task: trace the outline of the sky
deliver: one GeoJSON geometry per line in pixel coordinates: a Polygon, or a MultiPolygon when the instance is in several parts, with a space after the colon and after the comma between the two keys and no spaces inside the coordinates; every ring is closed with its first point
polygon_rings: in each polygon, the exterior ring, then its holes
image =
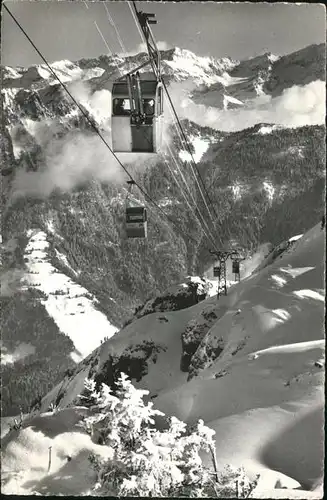
{"type": "MultiPolygon", "coordinates": [[[[313,4],[206,2],[150,2],[137,2],[138,9],[155,13],[158,24],[151,27],[160,49],[176,46],[190,50],[200,56],[229,57],[239,60],[254,57],[265,52],[281,55],[290,53],[311,44],[325,42],[326,28],[325,20],[326,14],[323,4],[313,4]]],[[[116,28],[127,52],[135,52],[142,42],[127,2],[106,2],[107,10],[101,1],[96,2],[45,0],[7,0],[5,4],[49,62],[66,59],[74,61],[84,58],[96,57],[103,54],[123,52],[117,36],[116,28]],[[109,22],[108,11],[114,22],[115,27],[109,22]]],[[[42,63],[41,59],[2,6],[1,64],[13,66],[28,66],[42,63]]]]}

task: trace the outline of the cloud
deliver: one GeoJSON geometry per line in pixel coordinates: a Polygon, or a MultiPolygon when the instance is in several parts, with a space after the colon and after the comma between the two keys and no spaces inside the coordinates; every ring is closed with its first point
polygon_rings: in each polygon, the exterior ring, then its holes
{"type": "Polygon", "coordinates": [[[275,97],[264,95],[245,101],[244,107],[235,109],[218,109],[214,107],[194,103],[189,96],[191,83],[171,84],[171,96],[178,113],[182,117],[187,118],[202,126],[207,126],[217,130],[231,132],[251,127],[258,123],[270,123],[288,127],[299,127],[307,125],[319,125],[325,123],[325,83],[319,80],[303,86],[294,86],[285,90],[281,96],[275,97]]]}
{"type": "Polygon", "coordinates": [[[12,364],[19,360],[20,360],[30,355],[33,355],[36,351],[36,349],[32,344],[22,343],[16,347],[12,353],[8,352],[6,347],[4,346],[2,347],[2,351],[6,351],[1,353],[1,364],[5,365],[8,364],[12,364]]]}
{"type": "MultiPolygon", "coordinates": [[[[128,57],[136,55],[143,52],[147,52],[146,44],[142,41],[135,49],[128,52],[120,53],[117,55],[124,57],[128,57]]],[[[163,51],[165,51],[171,49],[172,47],[170,44],[165,41],[157,41],[156,43],[158,50],[163,51]]]]}
{"type": "MultiPolygon", "coordinates": [[[[38,166],[38,171],[26,171],[19,168],[13,183],[12,200],[25,195],[40,197],[47,197],[56,189],[66,192],[93,179],[106,183],[121,184],[129,178],[100,138],[94,133],[81,130],[70,130],[63,138],[58,138],[63,127],[54,121],[46,119],[37,123],[27,119],[24,124],[36,142],[42,147],[45,157],[45,163],[38,166]]],[[[282,95],[274,98],[265,95],[246,101],[243,108],[225,110],[194,103],[189,96],[195,84],[191,80],[182,82],[173,82],[169,87],[169,92],[180,118],[187,118],[202,126],[208,126],[218,130],[229,131],[241,130],[262,122],[276,124],[287,127],[322,124],[325,120],[325,87],[323,82],[319,81],[312,82],[304,86],[294,86],[284,91],[282,95]]],[[[72,94],[96,122],[105,140],[111,145],[111,93],[107,90],[101,90],[93,93],[86,82],[76,82],[70,88],[72,94]]],[[[128,167],[132,174],[142,170],[155,163],[158,158],[156,154],[116,154],[123,165],[128,167]]],[[[170,125],[173,119],[166,101],[164,108],[163,152],[167,152],[171,139],[170,125]]],[[[79,113],[73,105],[70,114],[77,117],[79,113]]]]}
{"type": "MultiPolygon", "coordinates": [[[[38,165],[37,171],[27,171],[23,169],[18,169],[13,183],[11,201],[26,195],[41,198],[47,197],[55,190],[67,192],[94,179],[104,183],[121,184],[130,178],[99,136],[91,131],[75,130],[67,131],[64,137],[57,139],[58,123],[50,120],[36,122],[29,120],[24,125],[29,127],[29,132],[34,138],[35,142],[41,146],[46,159],[43,165],[38,165]]],[[[102,136],[111,148],[111,93],[105,89],[92,94],[87,84],[80,82],[72,84],[70,90],[73,96],[83,107],[97,124],[102,136]]],[[[153,154],[117,153],[117,157],[132,175],[143,170],[157,161],[157,156],[153,154]]],[[[72,106],[71,115],[80,113],[75,106],[72,106]]],[[[166,133],[166,140],[170,140],[166,133]]]]}

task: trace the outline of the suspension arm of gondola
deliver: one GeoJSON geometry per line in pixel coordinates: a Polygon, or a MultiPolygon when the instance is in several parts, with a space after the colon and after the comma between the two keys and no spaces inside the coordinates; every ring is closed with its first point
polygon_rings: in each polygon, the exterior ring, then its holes
{"type": "Polygon", "coordinates": [[[142,116],[144,112],[143,108],[142,93],[141,91],[140,76],[138,71],[135,76],[135,79],[136,93],[138,100],[138,104],[139,112],[142,116]]]}
{"type": "Polygon", "coordinates": [[[136,112],[135,111],[135,104],[132,85],[132,79],[130,73],[126,78],[130,104],[130,108],[132,113],[136,112]]]}
{"type": "Polygon", "coordinates": [[[238,252],[234,250],[218,251],[213,250],[209,250],[210,253],[216,256],[218,260],[222,260],[222,259],[226,260],[230,257],[233,259],[241,261],[246,259],[244,258],[239,257],[239,253],[238,252]]]}
{"type": "Polygon", "coordinates": [[[143,34],[143,36],[148,52],[151,64],[153,71],[156,76],[158,81],[161,81],[161,57],[160,52],[157,47],[155,40],[150,27],[150,24],[155,24],[158,22],[154,19],[155,14],[146,13],[137,10],[135,2],[133,0],[132,4],[138,21],[143,34]]]}

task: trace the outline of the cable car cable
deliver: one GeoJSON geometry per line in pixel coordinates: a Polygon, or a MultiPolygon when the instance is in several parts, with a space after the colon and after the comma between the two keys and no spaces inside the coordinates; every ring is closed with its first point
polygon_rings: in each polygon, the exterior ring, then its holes
{"type": "Polygon", "coordinates": [[[120,36],[119,32],[113,19],[106,4],[106,2],[103,2],[104,7],[106,11],[108,19],[110,23],[113,27],[116,33],[120,46],[121,47],[124,54],[127,54],[127,51],[120,36]]]}
{"type": "MultiPolygon", "coordinates": [[[[103,34],[96,21],[94,19],[93,22],[96,28],[106,47],[109,55],[113,56],[113,52],[109,46],[103,34]]],[[[104,2],[104,6],[108,15],[109,22],[114,26],[114,29],[116,29],[113,21],[108,10],[107,9],[105,4],[104,2]]],[[[118,72],[119,70],[120,75],[122,75],[122,71],[119,67],[116,61],[114,59],[114,63],[117,68],[118,72]]],[[[84,4],[87,9],[89,9],[85,1],[84,4]]],[[[118,36],[118,40],[119,40],[119,36],[117,35],[118,36]]]]}
{"type": "MultiPolygon", "coordinates": [[[[191,156],[194,167],[198,174],[200,180],[208,199],[209,203],[212,207],[215,215],[218,220],[218,216],[212,202],[211,198],[210,198],[206,187],[202,177],[197,167],[193,154],[191,150],[187,139],[179,118],[176,111],[173,103],[170,96],[166,85],[164,81],[162,81],[165,91],[173,111],[174,115],[176,119],[186,146],[190,155],[191,156]]],[[[209,214],[210,215],[211,215],[209,210],[208,207],[207,207],[209,214]]],[[[208,205],[207,204],[205,200],[206,199],[204,199],[206,206],[208,205]]]]}
{"type": "Polygon", "coordinates": [[[19,28],[30,43],[47,66],[49,70],[64,89],[78,108],[82,114],[87,120],[109,150],[128,176],[135,184],[139,188],[141,192],[167,219],[170,222],[177,228],[180,233],[196,243],[199,242],[193,238],[185,233],[180,228],[162,209],[152,198],[133,178],[126,168],[119,159],[114,152],[100,132],[96,125],[90,118],[83,108],[76,100],[72,95],[65,84],[59,78],[45,58],[36,46],[19,22],[4,3],[3,6],[15,23],[19,28]]]}
{"type": "MultiPolygon", "coordinates": [[[[131,12],[136,25],[142,40],[143,43],[143,34],[140,27],[138,22],[134,11],[131,5],[131,3],[132,2],[128,1],[128,5],[131,12]]],[[[134,3],[134,7],[135,9],[135,5],[134,3]]]]}
{"type": "Polygon", "coordinates": [[[168,161],[165,161],[166,164],[171,173],[171,174],[177,185],[180,189],[185,199],[185,200],[191,211],[194,215],[195,217],[198,221],[200,225],[200,227],[203,233],[207,238],[210,242],[210,235],[209,237],[205,229],[204,230],[199,219],[194,209],[190,204],[187,198],[186,197],[185,193],[179,183],[173,171],[170,166],[168,161]]]}
{"type": "MultiPolygon", "coordinates": [[[[154,73],[157,77],[157,81],[161,83],[165,89],[170,101],[170,104],[184,136],[184,141],[186,144],[189,151],[198,174],[203,182],[201,175],[197,168],[191,151],[190,150],[188,143],[174,107],[164,82],[162,81],[160,69],[160,53],[157,48],[155,39],[148,24],[152,21],[148,21],[147,17],[153,17],[153,15],[145,14],[138,12],[134,0],[133,2],[134,11],[129,3],[129,6],[133,16],[134,21],[137,25],[142,41],[144,40],[147,47],[149,58],[149,62],[151,63],[154,73]],[[145,17],[145,26],[143,30],[141,18],[145,17]],[[153,54],[156,50],[157,56],[157,61],[154,60],[153,54]],[[141,27],[144,34],[141,33],[141,27]],[[152,43],[153,47],[149,44],[152,43]]],[[[215,226],[213,218],[197,178],[194,172],[194,168],[191,164],[191,169],[199,190],[209,214],[214,229],[215,231],[215,226]]],[[[201,218],[202,218],[207,228],[208,226],[201,214],[201,218]]],[[[175,123],[174,124],[179,136],[180,136],[178,129],[175,123]]],[[[183,146],[183,141],[181,138],[181,142],[183,146]]],[[[215,239],[213,235],[213,242],[215,239]]],[[[199,213],[201,213],[198,208],[199,213]]],[[[210,233],[210,229],[208,227],[210,233]]]]}
{"type": "MultiPolygon", "coordinates": [[[[180,174],[194,204],[195,208],[198,212],[203,222],[210,234],[210,230],[206,222],[204,217],[202,215],[200,210],[197,206],[197,204],[191,192],[183,174],[180,169],[176,159],[170,149],[168,143],[167,145],[171,155],[180,174]]],[[[190,204],[182,187],[178,182],[176,178],[173,174],[171,168],[170,170],[177,185],[181,191],[184,197],[187,204],[191,210],[193,214],[197,217],[197,216],[190,204]]],[[[122,47],[122,40],[120,36],[119,32],[117,28],[115,28],[118,39],[122,47]]],[[[201,229],[209,240],[210,238],[207,233],[205,229],[201,229]]],[[[144,133],[144,137],[151,146],[150,140],[144,133]]],[[[199,219],[200,226],[203,225],[199,219]]],[[[214,239],[211,235],[211,237],[214,242],[214,239]]],[[[110,19],[109,17],[109,22],[111,22],[110,19]]],[[[170,169],[168,162],[167,164],[170,169]]],[[[178,128],[177,131],[179,133],[178,128]]]]}
{"type": "MultiPolygon", "coordinates": [[[[210,203],[218,221],[218,216],[214,208],[212,201],[209,196],[208,192],[201,175],[197,167],[194,159],[193,154],[190,148],[184,131],[180,121],[167,89],[165,82],[161,79],[164,88],[167,96],[180,129],[185,143],[189,153],[192,159],[194,168],[197,172],[210,203]]],[[[135,1],[133,1],[133,5],[135,13],[133,11],[129,2],[129,6],[131,11],[139,32],[141,36],[142,42],[144,37],[139,26],[136,16],[139,17],[138,11],[136,7],[135,1]]],[[[195,174],[194,175],[200,192],[212,222],[214,229],[215,229],[213,218],[206,201],[202,191],[199,185],[198,180],[195,174]]],[[[154,37],[149,27],[148,26],[149,33],[150,31],[152,39],[155,41],[154,37]]],[[[153,66],[153,60],[152,63],[153,66]]]]}
{"type": "MultiPolygon", "coordinates": [[[[193,154],[189,146],[189,144],[178,116],[169,94],[166,85],[164,81],[160,78],[162,84],[168,98],[178,124],[185,142],[186,146],[191,157],[193,162],[193,165],[199,177],[209,201],[213,208],[216,217],[218,220],[218,216],[213,206],[212,200],[210,198],[207,190],[201,175],[196,165],[193,154]]],[[[146,44],[148,50],[150,61],[153,67],[155,66],[151,58],[151,54],[149,50],[149,45],[148,41],[144,35],[141,31],[137,17],[139,20],[139,13],[137,9],[135,1],[133,1],[134,12],[129,2],[130,9],[132,13],[134,20],[137,25],[142,41],[144,40],[146,44]]],[[[195,178],[200,192],[211,219],[214,227],[214,222],[206,201],[195,175],[195,178]]],[[[151,35],[151,37],[156,47],[156,42],[153,33],[148,25],[148,31],[151,35]]],[[[160,56],[160,51],[156,48],[157,51],[160,56]]]]}
{"type": "MultiPolygon", "coordinates": [[[[210,238],[208,236],[205,230],[202,229],[208,238],[212,240],[213,241],[215,241],[213,235],[211,235],[211,233],[210,229],[197,204],[192,194],[185,178],[172,151],[171,151],[170,147],[167,142],[166,144],[177,169],[179,172],[186,186],[189,193],[191,199],[194,204],[195,210],[197,210],[200,217],[209,233],[210,237],[210,238]]],[[[182,187],[180,185],[181,192],[186,200],[186,196],[184,192],[182,187]]],[[[169,169],[170,169],[168,162],[167,164],[169,169]]],[[[202,225],[200,220],[199,219],[200,225],[202,225]]]]}

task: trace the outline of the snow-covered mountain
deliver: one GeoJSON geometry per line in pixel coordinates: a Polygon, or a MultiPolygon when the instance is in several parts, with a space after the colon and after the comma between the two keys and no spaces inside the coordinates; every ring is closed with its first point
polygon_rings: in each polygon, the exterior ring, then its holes
{"type": "Polygon", "coordinates": [[[89,435],[83,433],[77,425],[87,410],[76,407],[76,399],[82,390],[84,377],[93,377],[97,384],[104,382],[114,388],[115,376],[121,371],[127,373],[137,387],[148,389],[154,405],[168,416],[174,415],[191,425],[200,418],[215,431],[218,463],[221,468],[227,465],[243,466],[249,476],[260,474],[258,486],[251,496],[255,498],[320,498],[322,493],[323,461],[323,398],[325,347],[323,324],[325,295],[324,273],[325,232],[319,224],[304,234],[293,237],[270,253],[259,269],[241,283],[231,287],[228,296],[219,299],[211,297],[185,308],[171,311],[171,303],[163,301],[161,311],[152,310],[137,318],[96,349],[39,402],[32,413],[25,418],[21,429],[10,431],[2,440],[2,475],[4,479],[3,492],[7,494],[85,494],[95,481],[88,464],[88,455],[93,451],[103,457],[110,455],[110,447],[95,444],[89,435]],[[51,472],[47,473],[46,457],[50,446],[52,450],[51,472]],[[51,405],[57,407],[56,412],[46,412],[51,405]]]}
{"type": "MultiPolygon", "coordinates": [[[[140,183],[177,226],[172,225],[163,215],[149,205],[149,237],[147,243],[126,240],[124,230],[125,176],[88,123],[43,64],[29,68],[2,68],[1,106],[3,111],[0,138],[2,185],[2,310],[2,343],[5,387],[3,396],[5,412],[14,415],[21,405],[27,410],[32,400],[46,392],[61,379],[63,373],[74,368],[77,360],[86,355],[104,338],[109,337],[129,320],[134,310],[157,297],[160,308],[160,298],[172,284],[185,283],[185,276],[203,274],[213,263],[208,242],[194,216],[180,188],[186,185],[211,228],[211,220],[199,192],[195,174],[188,162],[190,158],[171,121],[167,122],[165,156],[121,158],[140,183]]],[[[320,218],[324,209],[325,135],[320,109],[325,95],[320,91],[324,74],[324,46],[313,46],[279,58],[267,54],[245,61],[199,57],[188,51],[175,48],[162,52],[163,74],[183,124],[195,161],[210,195],[214,237],[219,247],[238,246],[247,255],[269,241],[274,245],[291,234],[302,234],[320,218]]],[[[93,120],[97,122],[106,139],[110,142],[110,86],[115,76],[144,62],[145,53],[130,57],[108,56],[85,60],[56,62],[51,66],[93,120]]],[[[134,197],[141,203],[148,203],[136,190],[134,197]]]]}

